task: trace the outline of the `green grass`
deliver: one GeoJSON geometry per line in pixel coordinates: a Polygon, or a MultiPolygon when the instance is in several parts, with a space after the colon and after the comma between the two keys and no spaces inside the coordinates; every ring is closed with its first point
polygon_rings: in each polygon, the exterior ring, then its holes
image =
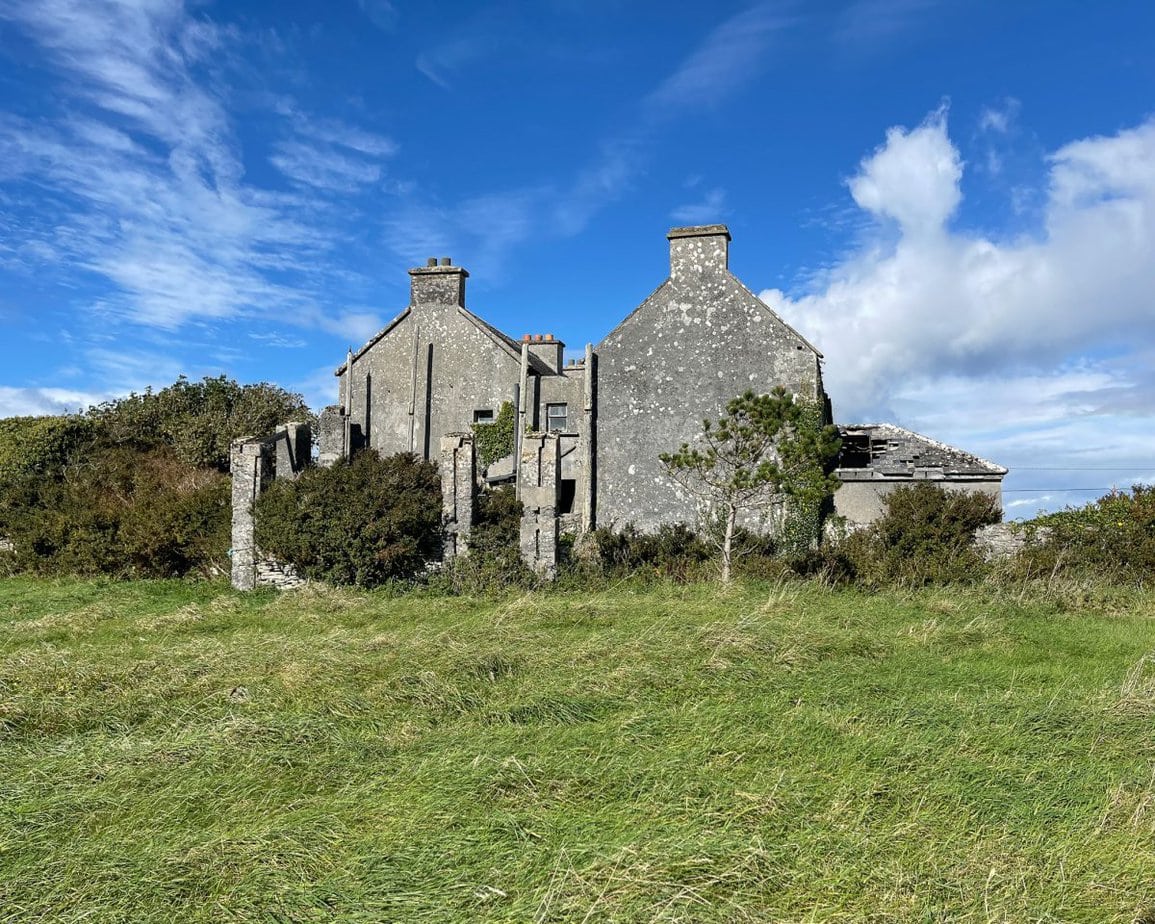
{"type": "Polygon", "coordinates": [[[1155,921],[1155,593],[1001,595],[989,589],[871,595],[804,584],[619,587],[602,592],[532,594],[501,601],[324,590],[243,596],[210,584],[0,581],[0,921],[332,921],[1155,921]]]}

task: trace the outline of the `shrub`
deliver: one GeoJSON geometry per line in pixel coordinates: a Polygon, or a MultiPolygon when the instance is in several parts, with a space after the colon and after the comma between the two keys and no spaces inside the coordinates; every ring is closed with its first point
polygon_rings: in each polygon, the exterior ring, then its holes
{"type": "Polygon", "coordinates": [[[517,498],[513,486],[503,486],[493,490],[484,490],[478,493],[472,531],[468,543],[468,554],[453,561],[445,570],[442,585],[448,592],[481,594],[499,592],[509,588],[533,586],[536,578],[521,558],[519,545],[522,504],[517,498]]]}
{"type": "Polygon", "coordinates": [[[1022,526],[1028,534],[1039,537],[1020,554],[1017,566],[1028,573],[1055,573],[1090,574],[1110,580],[1147,583],[1155,577],[1155,486],[1135,485],[1130,493],[1114,491],[1081,508],[1070,508],[1040,517],[1022,526]]]}
{"type": "Polygon", "coordinates": [[[930,481],[900,487],[886,497],[884,515],[867,528],[851,534],[829,551],[825,563],[838,572],[848,567],[860,582],[875,586],[888,584],[919,585],[972,580],[983,573],[983,559],[973,546],[974,531],[981,526],[999,522],[1002,513],[996,500],[984,494],[945,490],[930,481]]]}
{"type": "Polygon", "coordinates": [[[340,461],[329,468],[308,468],[296,481],[278,480],[259,498],[255,506],[256,542],[263,552],[292,565],[306,577],[337,584],[354,584],[367,587],[415,577],[430,561],[441,557],[443,540],[440,482],[436,467],[407,453],[382,458],[372,451],[362,451],[350,461],[340,461]]]}
{"type": "Polygon", "coordinates": [[[2,530],[14,545],[13,566],[19,570],[45,574],[112,575],[122,577],[174,577],[194,573],[206,575],[221,573],[226,566],[230,517],[228,477],[216,471],[196,469],[175,458],[170,449],[146,453],[107,448],[90,452],[52,477],[29,473],[9,483],[0,495],[0,507],[4,510],[2,530]]]}
{"type": "Polygon", "coordinates": [[[273,432],[276,426],[291,420],[315,421],[301,396],[267,383],[242,385],[224,376],[191,382],[182,376],[174,384],[154,393],[149,391],[108,402],[90,410],[87,417],[95,424],[100,440],[116,446],[126,446],[143,450],[169,445],[180,460],[196,467],[210,467],[227,472],[231,441],[242,436],[262,436],[273,432]]]}
{"type": "Polygon", "coordinates": [[[502,404],[495,419],[489,423],[476,423],[472,425],[478,461],[483,467],[487,467],[513,453],[515,449],[516,417],[512,403],[507,401],[502,404]]]}
{"type": "Polygon", "coordinates": [[[592,533],[592,540],[597,551],[597,561],[604,573],[614,576],[628,576],[636,574],[671,577],[677,580],[693,580],[711,574],[711,562],[714,557],[714,548],[684,524],[664,524],[652,533],[643,533],[632,524],[626,524],[619,532],[603,526],[592,533]]]}

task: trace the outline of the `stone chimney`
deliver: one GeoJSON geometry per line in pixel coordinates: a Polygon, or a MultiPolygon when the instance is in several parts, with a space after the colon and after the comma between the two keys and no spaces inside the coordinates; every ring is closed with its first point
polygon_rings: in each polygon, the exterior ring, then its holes
{"type": "Polygon", "coordinates": [[[555,373],[561,373],[563,366],[564,343],[554,338],[553,334],[538,335],[523,335],[523,342],[528,344],[529,352],[538,358],[555,373]]]}
{"type": "Polygon", "coordinates": [[[439,264],[437,258],[430,257],[426,266],[410,269],[411,283],[411,305],[415,307],[426,304],[435,304],[465,306],[465,281],[469,274],[465,269],[453,266],[449,257],[442,257],[439,264]]]}
{"type": "Polygon", "coordinates": [[[670,278],[675,281],[715,274],[728,269],[728,245],[731,239],[730,233],[724,224],[675,228],[668,232],[667,237],[670,242],[670,278]]]}

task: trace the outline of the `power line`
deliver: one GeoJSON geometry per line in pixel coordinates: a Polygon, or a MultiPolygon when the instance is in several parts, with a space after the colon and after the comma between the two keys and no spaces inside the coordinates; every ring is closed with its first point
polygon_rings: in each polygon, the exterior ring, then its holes
{"type": "Polygon", "coordinates": [[[1052,492],[1056,493],[1065,492],[1099,492],[1106,493],[1117,489],[1113,487],[1093,488],[1059,488],[1003,489],[1003,493],[1045,493],[1052,492]]]}
{"type": "Polygon", "coordinates": [[[1130,472],[1139,470],[1142,467],[1136,466],[1127,468],[1109,467],[1040,467],[1018,466],[1009,466],[1012,472],[1017,471],[1107,471],[1130,472]]]}

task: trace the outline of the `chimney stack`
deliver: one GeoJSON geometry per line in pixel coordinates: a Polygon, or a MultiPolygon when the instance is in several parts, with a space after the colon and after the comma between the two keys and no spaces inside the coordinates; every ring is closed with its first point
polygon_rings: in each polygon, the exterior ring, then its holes
{"type": "Polygon", "coordinates": [[[731,237],[725,224],[672,228],[667,235],[670,245],[670,279],[676,281],[715,274],[728,270],[728,247],[731,237]]]}
{"type": "Polygon", "coordinates": [[[564,360],[564,343],[555,339],[553,334],[537,334],[530,338],[527,334],[523,341],[528,340],[528,348],[530,353],[539,359],[555,373],[559,373],[563,370],[564,360]]]}
{"type": "Polygon", "coordinates": [[[414,307],[427,304],[452,305],[465,307],[465,281],[469,275],[465,269],[452,265],[450,258],[442,257],[439,264],[438,258],[430,257],[426,266],[409,269],[411,280],[411,299],[410,304],[414,307]]]}

